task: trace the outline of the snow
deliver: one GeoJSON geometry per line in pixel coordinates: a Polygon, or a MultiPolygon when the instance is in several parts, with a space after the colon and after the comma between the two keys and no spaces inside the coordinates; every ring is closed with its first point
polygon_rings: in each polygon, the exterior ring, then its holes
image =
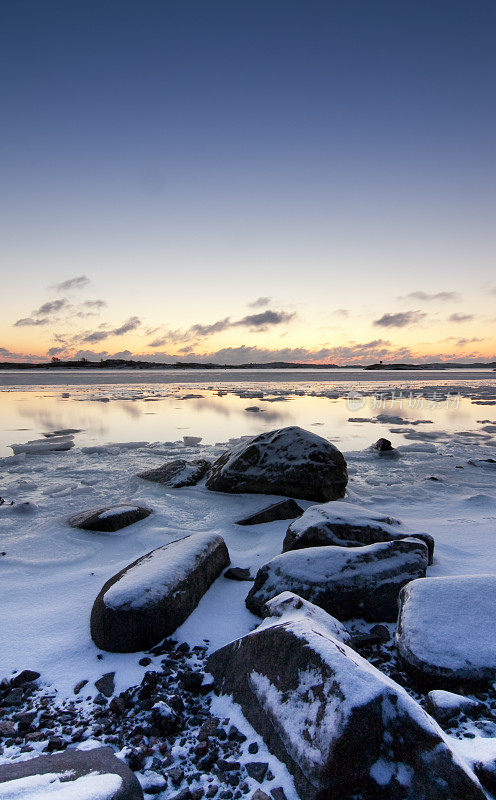
{"type": "Polygon", "coordinates": [[[34,775],[0,783],[0,800],[110,800],[120,788],[122,783],[121,776],[114,774],[107,774],[91,773],[73,780],[67,780],[69,774],[46,773],[38,775],[34,775]],[[67,778],[62,782],[61,777],[67,778]]]}
{"type": "Polygon", "coordinates": [[[412,665],[424,664],[449,674],[464,676],[482,677],[486,671],[496,674],[496,575],[482,575],[430,578],[413,581],[406,587],[401,614],[401,628],[396,635],[399,653],[412,665]]]}
{"type": "Polygon", "coordinates": [[[280,622],[302,618],[307,618],[319,624],[324,628],[336,639],[345,643],[350,644],[350,635],[344,625],[321,608],[289,591],[284,591],[266,602],[265,607],[269,615],[256,629],[258,631],[280,622]]]}
{"type": "MultiPolygon", "coordinates": [[[[2,647],[0,651],[0,679],[26,667],[41,672],[41,685],[61,699],[73,696],[73,686],[82,679],[90,681],[82,693],[83,698],[97,693],[92,683],[105,672],[116,671],[116,694],[141,681],[143,674],[136,654],[99,653],[89,634],[89,615],[94,601],[104,582],[148,551],[196,532],[222,536],[226,541],[233,566],[250,567],[251,573],[281,552],[287,520],[243,529],[235,521],[283,498],[219,494],[207,491],[203,485],[175,490],[135,478],[138,472],[158,467],[167,459],[192,457],[182,440],[182,433],[164,425],[163,434],[136,429],[126,410],[126,424],[115,438],[118,444],[108,443],[104,428],[93,439],[78,433],[70,451],[20,453],[0,459],[1,495],[15,506],[0,506],[0,554],[0,606],[2,610],[2,647]],[[149,506],[155,512],[138,525],[123,529],[117,537],[99,537],[67,526],[67,518],[86,508],[121,504],[149,506]]],[[[342,428],[335,426],[334,442],[345,437],[349,479],[346,498],[338,506],[365,508],[375,514],[404,520],[400,531],[422,530],[435,536],[435,560],[427,575],[435,577],[496,572],[496,490],[493,470],[483,459],[496,458],[496,438],[491,430],[481,433],[470,416],[456,416],[458,425],[471,429],[462,437],[448,416],[444,417],[449,437],[437,442],[417,441],[400,446],[401,459],[386,462],[366,449],[357,433],[361,423],[347,425],[349,414],[344,408],[342,428]],[[425,480],[430,476],[439,477],[439,482],[425,480]]],[[[73,403],[86,414],[88,405],[105,415],[125,404],[133,409],[136,404],[122,397],[132,392],[155,411],[158,403],[146,401],[172,395],[178,374],[96,371],[71,373],[0,373],[0,385],[64,385],[65,403],[73,403]],[[85,384],[94,392],[104,385],[110,403],[80,403],[85,384]]],[[[178,640],[200,645],[208,638],[211,651],[253,630],[260,622],[243,605],[251,583],[230,581],[221,576],[204,595],[196,609],[176,633],[178,640]]],[[[311,403],[308,397],[320,397],[319,402],[334,407],[334,400],[347,395],[358,373],[339,372],[337,390],[320,372],[284,373],[279,377],[261,370],[234,376],[236,381],[261,380],[254,398],[268,395],[266,382],[278,380],[294,423],[310,428],[317,420],[315,403],[305,419],[293,410],[292,402],[311,403]]],[[[203,440],[222,443],[200,446],[201,457],[214,460],[255,423],[262,424],[263,414],[245,414],[246,400],[242,400],[243,417],[238,425],[219,404],[211,437],[198,426],[195,404],[183,403],[203,440]]],[[[495,374],[460,372],[422,375],[422,383],[456,382],[465,397],[477,396],[473,403],[493,403],[495,374]]],[[[232,372],[211,374],[191,373],[192,382],[211,387],[220,397],[232,393],[232,372]]],[[[492,740],[478,736],[458,745],[482,750],[492,740]]],[[[86,421],[62,418],[51,429],[84,427],[86,421]]],[[[484,407],[472,418],[483,426],[495,423],[479,417],[494,415],[494,408],[484,407]]],[[[384,373],[366,373],[368,383],[390,380],[384,373]]],[[[218,697],[219,715],[228,716],[227,700],[218,697]]],[[[153,657],[148,670],[160,669],[160,657],[153,657]]],[[[392,375],[395,382],[409,381],[408,374],[392,375]]],[[[388,434],[374,423],[374,437],[388,434]]],[[[436,409],[427,413],[442,428],[436,409]]],[[[179,380],[186,383],[191,375],[182,372],[179,380]]],[[[9,443],[22,435],[7,433],[9,443]]],[[[304,509],[311,504],[299,501],[304,509]]]]}
{"type": "Polygon", "coordinates": [[[126,506],[115,506],[99,514],[98,517],[100,519],[104,519],[113,517],[128,513],[134,512],[138,510],[138,506],[126,506]]]}
{"type": "Polygon", "coordinates": [[[291,530],[297,535],[313,525],[319,525],[326,522],[343,524],[363,527],[368,526],[379,527],[394,536],[398,533],[398,527],[401,523],[397,520],[385,515],[349,502],[337,500],[326,503],[312,506],[305,511],[303,515],[291,523],[291,530]]]}
{"type": "Polygon", "coordinates": [[[124,573],[122,577],[107,590],[102,600],[108,608],[118,609],[137,609],[151,605],[169,593],[190,575],[202,558],[211,552],[223,542],[222,537],[215,534],[203,534],[199,533],[171,543],[166,547],[153,551],[124,573]]]}

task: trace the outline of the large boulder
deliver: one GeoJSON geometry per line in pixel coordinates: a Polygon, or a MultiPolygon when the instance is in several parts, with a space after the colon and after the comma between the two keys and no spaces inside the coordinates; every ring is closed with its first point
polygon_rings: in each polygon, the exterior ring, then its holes
{"type": "MultiPolygon", "coordinates": [[[[262,608],[262,616],[267,620],[267,624],[274,624],[274,620],[283,621],[292,620],[304,617],[326,629],[329,634],[339,641],[350,644],[352,637],[344,625],[321,608],[291,592],[285,591],[267,601],[262,608]]],[[[264,623],[258,627],[259,631],[264,623]]]]}
{"type": "Polygon", "coordinates": [[[259,569],[253,586],[246,599],[247,609],[261,616],[263,604],[282,591],[290,591],[319,606],[338,619],[343,620],[359,617],[369,621],[394,621],[397,616],[397,606],[400,589],[411,580],[424,576],[428,562],[427,546],[418,539],[404,539],[351,548],[330,546],[291,551],[277,556],[259,569]]]}
{"type": "Polygon", "coordinates": [[[86,798],[93,800],[142,800],[143,796],[141,787],[136,777],[121,759],[116,757],[110,747],[101,747],[86,751],[72,749],[53,755],[45,755],[12,764],[0,765],[0,798],[22,798],[26,800],[40,800],[45,797],[86,798]]]}
{"type": "Polygon", "coordinates": [[[222,455],[214,464],[206,483],[207,488],[214,491],[233,493],[255,493],[279,495],[323,502],[344,497],[348,478],[345,458],[337,448],[322,437],[297,427],[287,427],[259,435],[236,446],[222,455]]]}
{"type": "Polygon", "coordinates": [[[440,727],[403,689],[343,643],[333,638],[326,628],[308,618],[300,617],[266,625],[213,653],[207,663],[220,693],[231,696],[274,755],[286,764],[293,777],[300,800],[351,800],[355,798],[382,800],[482,800],[485,796],[475,775],[456,755],[440,727]]]}
{"type": "Polygon", "coordinates": [[[139,473],[138,477],[172,488],[179,488],[196,485],[205,475],[211,467],[211,462],[204,459],[198,459],[190,461],[182,459],[176,459],[157,468],[139,473]]]}
{"type": "Polygon", "coordinates": [[[192,535],[154,550],[138,559],[111,578],[105,583],[94,603],[91,615],[91,634],[96,646],[112,652],[135,652],[153,646],[176,630],[192,612],[205,592],[230,562],[228,550],[222,537],[216,534],[203,533],[192,535]]]}
{"type": "Polygon", "coordinates": [[[79,513],[69,518],[68,523],[72,527],[98,532],[115,532],[147,517],[152,513],[151,509],[128,503],[88,510],[79,513]]]}
{"type": "Polygon", "coordinates": [[[430,687],[458,683],[494,682],[496,678],[496,575],[470,575],[466,576],[438,577],[410,583],[400,593],[400,611],[396,639],[398,652],[405,665],[430,687]]]}
{"type": "Polygon", "coordinates": [[[425,542],[429,553],[429,563],[433,562],[434,538],[427,533],[408,533],[401,530],[401,521],[344,501],[334,502],[309,507],[300,518],[295,520],[288,528],[283,545],[283,552],[310,547],[333,545],[352,547],[379,542],[415,537],[425,542]]]}

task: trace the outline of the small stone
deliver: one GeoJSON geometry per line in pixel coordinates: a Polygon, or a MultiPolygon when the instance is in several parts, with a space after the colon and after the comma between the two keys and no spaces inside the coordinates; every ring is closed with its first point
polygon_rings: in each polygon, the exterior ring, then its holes
{"type": "Polygon", "coordinates": [[[93,700],[94,704],[103,706],[107,704],[107,699],[103,694],[99,693],[98,694],[93,700]]]}
{"type": "Polygon", "coordinates": [[[210,785],[206,792],[206,797],[210,799],[211,798],[215,797],[215,796],[218,792],[218,788],[220,788],[216,785],[210,785]]]}
{"type": "Polygon", "coordinates": [[[144,667],[148,666],[151,662],[151,658],[147,657],[143,657],[138,662],[140,666],[144,666],[144,667]]]}
{"type": "Polygon", "coordinates": [[[269,796],[264,792],[260,789],[257,789],[252,796],[252,800],[271,800],[269,796]]]}
{"type": "Polygon", "coordinates": [[[254,581],[250,574],[250,568],[232,567],[227,569],[224,573],[224,577],[231,580],[240,581],[254,581]]]}
{"type": "Polygon", "coordinates": [[[258,744],[255,742],[251,743],[250,743],[248,747],[248,752],[251,754],[255,754],[258,752],[259,748],[258,744]]]}
{"type": "Polygon", "coordinates": [[[277,787],[273,789],[271,789],[271,794],[274,799],[275,800],[287,800],[285,793],[282,787],[277,787]]]}
{"type": "Polygon", "coordinates": [[[65,740],[59,737],[51,737],[48,742],[44,750],[48,752],[53,752],[66,749],[68,744],[65,740]]]}
{"type": "MultiPolygon", "coordinates": [[[[170,778],[174,785],[179,786],[182,781],[184,777],[184,771],[178,767],[174,767],[171,769],[167,770],[167,774],[170,778]]],[[[189,796],[189,789],[188,794],[189,796]]]]}
{"type": "Polygon", "coordinates": [[[115,675],[115,672],[111,672],[105,674],[96,681],[94,685],[104,696],[108,698],[112,696],[114,692],[115,688],[115,683],[114,679],[115,675]]]}
{"type": "Polygon", "coordinates": [[[80,680],[74,687],[74,694],[77,695],[79,694],[82,688],[88,684],[88,680],[80,680]]]}
{"type": "Polygon", "coordinates": [[[34,682],[40,678],[40,673],[35,671],[29,670],[24,670],[9,681],[12,688],[18,688],[24,684],[34,682]]]}
{"type": "Polygon", "coordinates": [[[258,781],[256,782],[262,783],[264,779],[268,769],[268,763],[264,762],[249,762],[245,765],[248,775],[254,779],[258,781]]]}
{"type": "Polygon", "coordinates": [[[217,763],[220,770],[224,772],[236,771],[240,769],[240,762],[234,761],[230,761],[219,759],[217,763]]]}

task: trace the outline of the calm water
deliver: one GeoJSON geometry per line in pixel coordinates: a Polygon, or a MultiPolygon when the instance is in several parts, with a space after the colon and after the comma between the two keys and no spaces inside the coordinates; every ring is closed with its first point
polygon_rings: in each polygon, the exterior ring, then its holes
{"type": "Polygon", "coordinates": [[[104,374],[75,372],[55,375],[35,373],[3,373],[0,391],[0,455],[11,455],[10,444],[26,442],[55,431],[76,428],[75,445],[131,441],[176,441],[186,435],[200,436],[206,444],[293,424],[302,426],[332,439],[344,450],[363,448],[381,436],[387,436],[395,444],[417,441],[435,441],[453,433],[478,436],[491,447],[496,438],[496,373],[473,374],[415,373],[413,379],[403,373],[375,374],[350,371],[324,375],[311,370],[307,372],[250,374],[229,371],[192,373],[192,382],[182,373],[180,383],[176,372],[163,381],[163,373],[144,374],[134,371],[104,374]],[[42,380],[48,384],[51,380],[59,385],[39,385],[42,380]],[[59,384],[63,376],[67,385],[59,384]]]}

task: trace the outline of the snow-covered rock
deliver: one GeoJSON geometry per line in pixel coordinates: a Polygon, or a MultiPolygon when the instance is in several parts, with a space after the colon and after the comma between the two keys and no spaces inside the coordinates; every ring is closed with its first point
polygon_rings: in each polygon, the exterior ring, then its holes
{"type": "Polygon", "coordinates": [[[247,608],[254,613],[260,615],[264,603],[284,591],[290,591],[319,606],[340,620],[358,617],[371,621],[395,621],[397,614],[397,602],[400,589],[411,580],[424,576],[428,561],[427,545],[417,539],[403,539],[351,548],[330,546],[290,551],[277,556],[259,569],[253,586],[246,599],[247,608]]]}
{"type": "Polygon", "coordinates": [[[151,509],[127,503],[88,510],[77,514],[68,519],[68,524],[73,527],[91,531],[102,532],[115,532],[129,525],[146,518],[152,513],[151,509]]]}
{"type": "Polygon", "coordinates": [[[56,800],[68,800],[72,798],[79,800],[142,800],[143,793],[137,778],[121,759],[117,758],[110,747],[99,747],[91,750],[84,751],[71,748],[61,753],[53,755],[45,755],[16,763],[0,765],[0,800],[42,800],[52,798],[56,800]]]}
{"type": "Polygon", "coordinates": [[[430,684],[436,682],[441,684],[451,681],[496,681],[496,575],[464,575],[449,577],[438,577],[410,583],[400,593],[400,612],[396,637],[398,652],[404,663],[421,677],[427,678],[430,684]]]}
{"type": "Polygon", "coordinates": [[[275,620],[284,621],[293,620],[303,617],[324,627],[336,640],[349,644],[352,638],[344,625],[321,608],[291,592],[285,591],[269,600],[263,605],[262,614],[266,621],[261,623],[258,629],[268,624],[273,624],[275,620]]]}
{"type": "Polygon", "coordinates": [[[207,664],[221,694],[231,695],[273,754],[286,764],[294,779],[298,795],[303,800],[316,800],[323,797],[351,800],[358,797],[386,800],[482,800],[485,796],[475,775],[460,759],[435,721],[399,686],[347,646],[333,638],[325,627],[306,616],[264,626],[212,653],[207,664]]]}
{"type": "Polygon", "coordinates": [[[66,451],[72,449],[75,445],[74,438],[71,434],[67,436],[57,436],[36,440],[32,440],[25,443],[12,444],[10,445],[15,455],[23,453],[33,455],[39,455],[51,452],[60,451],[66,451]]]}
{"type": "Polygon", "coordinates": [[[310,547],[332,545],[351,547],[392,540],[415,537],[425,542],[429,553],[429,563],[433,563],[434,537],[424,533],[408,533],[401,530],[401,521],[345,501],[335,501],[326,504],[311,506],[289,526],[283,544],[283,552],[310,547]]]}
{"type": "Polygon", "coordinates": [[[270,505],[249,516],[237,521],[237,525],[250,526],[280,520],[293,519],[303,514],[303,510],[293,499],[288,499],[270,505]]]}
{"type": "Polygon", "coordinates": [[[217,534],[198,533],[156,549],[138,559],[106,582],[95,601],[91,614],[91,635],[98,647],[113,652],[134,652],[154,645],[173,632],[182,624],[197,605],[202,596],[230,561],[228,551],[223,538],[217,534]]]}
{"type": "Polygon", "coordinates": [[[179,488],[196,485],[205,475],[211,467],[211,462],[204,459],[197,459],[189,462],[183,459],[176,459],[157,468],[139,473],[138,477],[164,485],[173,488],[179,488]]]}
{"type": "Polygon", "coordinates": [[[206,483],[209,490],[232,493],[255,493],[281,495],[309,500],[322,501],[334,500],[344,496],[348,478],[345,459],[337,448],[322,437],[294,426],[264,433],[240,444],[223,454],[214,464],[206,483]]]}
{"type": "Polygon", "coordinates": [[[448,721],[462,713],[468,714],[485,710],[485,705],[481,702],[462,695],[443,690],[433,690],[428,693],[427,698],[428,703],[432,716],[441,723],[448,721]]]}

